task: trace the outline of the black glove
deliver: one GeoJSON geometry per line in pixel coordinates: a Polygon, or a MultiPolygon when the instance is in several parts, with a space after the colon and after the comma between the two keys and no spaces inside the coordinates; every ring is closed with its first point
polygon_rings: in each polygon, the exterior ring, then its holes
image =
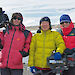
{"type": "Polygon", "coordinates": [[[68,48],[66,48],[64,52],[65,54],[69,55],[73,54],[73,50],[72,50],[68,48]]]}
{"type": "Polygon", "coordinates": [[[25,57],[29,55],[29,52],[22,51],[18,51],[21,53],[22,57],[25,57]]]}

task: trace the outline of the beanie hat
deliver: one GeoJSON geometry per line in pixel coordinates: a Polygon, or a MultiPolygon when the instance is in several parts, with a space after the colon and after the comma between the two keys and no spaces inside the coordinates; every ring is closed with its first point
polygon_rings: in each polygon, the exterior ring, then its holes
{"type": "Polygon", "coordinates": [[[60,17],[60,23],[63,22],[71,22],[71,20],[69,16],[70,15],[64,14],[60,17]]]}
{"type": "Polygon", "coordinates": [[[51,23],[49,18],[48,17],[44,17],[40,20],[40,24],[44,21],[48,21],[50,25],[50,23],[51,23]]]}
{"type": "MultiPolygon", "coordinates": [[[[45,21],[49,22],[50,30],[52,29],[51,25],[51,21],[50,21],[49,17],[43,17],[40,21],[40,26],[42,22],[45,21]]],[[[40,27],[40,29],[41,29],[41,28],[40,27]]]]}

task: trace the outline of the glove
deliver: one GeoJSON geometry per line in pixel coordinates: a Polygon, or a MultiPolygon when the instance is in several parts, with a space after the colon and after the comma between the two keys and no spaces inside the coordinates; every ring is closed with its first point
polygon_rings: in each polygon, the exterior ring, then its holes
{"type": "Polygon", "coordinates": [[[60,60],[61,58],[61,54],[58,52],[54,54],[54,59],[56,60],[60,60]]]}
{"type": "Polygon", "coordinates": [[[36,66],[32,66],[31,68],[30,66],[30,70],[32,73],[36,73],[34,72],[38,70],[34,67],[36,66]]]}
{"type": "Polygon", "coordinates": [[[22,51],[18,51],[21,53],[22,57],[25,57],[29,55],[29,52],[22,51]]]}
{"type": "Polygon", "coordinates": [[[69,55],[73,54],[73,48],[72,50],[68,48],[66,48],[64,52],[65,54],[69,55]]]}

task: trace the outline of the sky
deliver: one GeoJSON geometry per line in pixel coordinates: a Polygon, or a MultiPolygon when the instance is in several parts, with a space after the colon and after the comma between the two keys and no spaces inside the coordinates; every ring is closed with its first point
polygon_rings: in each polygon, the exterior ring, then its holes
{"type": "Polygon", "coordinates": [[[38,25],[39,27],[39,22],[42,17],[47,16],[51,19],[51,23],[52,25],[57,24],[59,24],[60,16],[63,14],[69,14],[73,22],[75,22],[75,0],[0,0],[0,7],[2,7],[5,12],[9,17],[10,20],[11,18],[11,17],[14,12],[18,12],[22,13],[23,17],[23,22],[25,26],[37,26],[38,25]]]}

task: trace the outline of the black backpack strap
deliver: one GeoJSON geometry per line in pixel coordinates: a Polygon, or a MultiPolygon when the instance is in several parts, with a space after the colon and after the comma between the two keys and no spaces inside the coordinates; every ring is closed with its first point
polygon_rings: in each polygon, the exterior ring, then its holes
{"type": "Polygon", "coordinates": [[[71,29],[73,30],[66,36],[75,36],[75,28],[71,29]]]}
{"type": "MultiPolygon", "coordinates": [[[[20,51],[23,57],[25,57],[29,55],[29,49],[28,52],[22,51],[20,51]]],[[[25,30],[23,32],[26,39],[25,40],[27,39],[28,35],[30,32],[31,31],[25,30]]],[[[24,48],[25,48],[25,47],[24,46],[24,48]]]]}
{"type": "Polygon", "coordinates": [[[3,30],[3,34],[5,35],[6,31],[7,30],[3,30]]]}
{"type": "Polygon", "coordinates": [[[31,32],[27,30],[24,30],[25,39],[26,38],[27,38],[29,33],[31,32]]]}

